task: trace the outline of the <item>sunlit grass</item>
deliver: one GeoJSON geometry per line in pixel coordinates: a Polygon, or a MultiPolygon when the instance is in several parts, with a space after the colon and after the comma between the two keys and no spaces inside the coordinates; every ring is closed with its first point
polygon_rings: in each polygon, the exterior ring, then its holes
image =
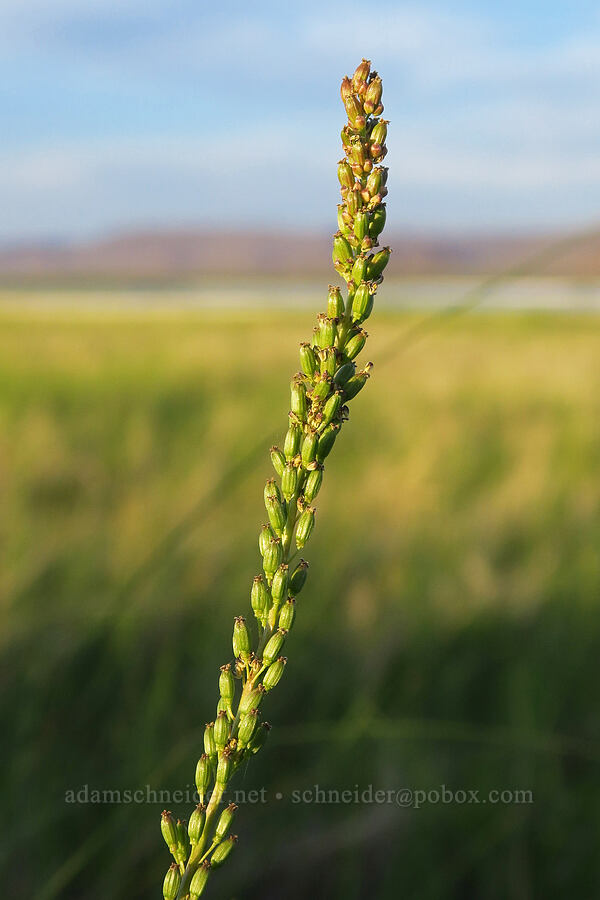
{"type": "MultiPolygon", "coordinates": [[[[583,861],[591,832],[580,827],[585,812],[599,809],[593,764],[555,755],[554,734],[599,747],[598,722],[586,711],[598,703],[600,492],[600,320],[591,316],[489,314],[432,322],[424,337],[404,348],[403,337],[423,315],[382,313],[373,319],[368,355],[376,363],[366,399],[358,398],[319,499],[318,527],[307,553],[316,574],[300,604],[293,664],[268,716],[282,731],[247,784],[293,785],[455,781],[461,787],[532,782],[540,797],[535,808],[506,823],[510,810],[429,809],[412,815],[386,810],[367,827],[357,811],[283,807],[253,814],[262,847],[285,821],[290,847],[301,846],[309,857],[272,864],[277,896],[349,896],[343,874],[363,856],[377,862],[376,896],[395,898],[402,883],[412,897],[516,897],[499,862],[524,854],[535,895],[551,897],[554,884],[584,896],[583,861]],[[316,826],[333,829],[339,837],[326,868],[308,840],[316,826]],[[294,743],[293,728],[301,718],[316,736],[310,758],[294,743]],[[468,740],[505,728],[517,743],[485,746],[468,740]],[[369,740],[369,722],[393,719],[389,739],[369,740]],[[383,854],[380,842],[391,827],[403,854],[383,854]],[[538,861],[548,845],[569,864],[566,869],[538,861]],[[426,722],[462,722],[462,744],[445,725],[430,731],[426,722]],[[269,752],[281,758],[279,782],[270,766],[269,752]],[[342,837],[353,815],[358,823],[355,838],[342,837]],[[559,796],[563,818],[552,816],[559,796]]],[[[197,735],[212,712],[214,671],[228,645],[230,616],[247,609],[249,586],[257,565],[256,528],[263,518],[261,480],[269,474],[268,449],[286,414],[289,377],[297,368],[296,347],[306,332],[306,313],[253,311],[17,310],[14,305],[0,311],[0,420],[2,656],[6,678],[3,720],[10,723],[6,793],[16,811],[32,784],[37,797],[21,827],[38,848],[40,870],[6,896],[44,897],[42,885],[79,848],[84,831],[95,848],[74,866],[61,897],[132,897],[141,884],[158,884],[156,809],[66,808],[61,798],[71,783],[142,783],[150,777],[180,788],[195,760],[194,735],[181,725],[197,720],[197,735]]],[[[265,885],[252,882],[251,840],[228,877],[231,897],[244,883],[246,896],[259,896],[265,885]]],[[[24,842],[8,830],[2,848],[7,861],[24,842]]]]}

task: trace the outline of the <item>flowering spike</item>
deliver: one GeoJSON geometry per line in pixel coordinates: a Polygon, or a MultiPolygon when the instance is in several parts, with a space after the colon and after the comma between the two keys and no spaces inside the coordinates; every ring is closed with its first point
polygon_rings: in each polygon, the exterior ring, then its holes
{"type": "Polygon", "coordinates": [[[367,382],[371,363],[357,373],[354,361],[363,348],[368,335],[359,325],[369,316],[378,284],[389,260],[390,248],[376,249],[386,220],[387,168],[382,164],[387,152],[388,121],[379,118],[383,112],[381,79],[364,58],[351,76],[342,80],[341,95],[348,118],[341,131],[344,158],[336,166],[341,198],[337,211],[338,230],[334,236],[332,254],[334,267],[345,283],[346,296],[338,287],[329,287],[326,312],[319,314],[311,341],[300,344],[300,371],[291,381],[291,406],[283,448],[271,447],[271,462],[281,484],[270,478],[265,487],[264,499],[269,521],[260,531],[259,544],[264,574],[254,578],[250,601],[260,629],[254,653],[244,618],[235,619],[232,639],[234,662],[221,667],[216,718],[204,729],[204,751],[196,767],[196,785],[201,799],[187,827],[165,811],[160,826],[175,860],[164,882],[165,900],[199,900],[211,871],[225,861],[237,839],[226,835],[234,809],[230,806],[218,816],[223,794],[240,763],[261,749],[271,726],[260,722],[259,709],[266,694],[280,681],[287,660],[279,654],[295,619],[295,598],[305,583],[308,564],[302,559],[291,573],[288,567],[294,548],[304,546],[314,527],[314,503],[322,484],[324,464],[349,413],[348,404],[367,382]],[[235,678],[242,682],[237,693],[235,678]],[[202,804],[210,796],[208,808],[202,804]]]}

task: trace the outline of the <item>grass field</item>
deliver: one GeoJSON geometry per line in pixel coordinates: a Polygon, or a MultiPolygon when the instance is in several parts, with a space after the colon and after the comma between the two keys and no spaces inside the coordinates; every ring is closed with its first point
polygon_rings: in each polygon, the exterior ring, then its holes
{"type": "MultiPolygon", "coordinates": [[[[376,368],[327,467],[314,536],[306,549],[312,576],[302,595],[284,682],[269,701],[270,744],[237,783],[246,790],[265,786],[267,802],[240,808],[235,830],[241,835],[235,859],[213,883],[214,898],[385,898],[519,900],[600,896],[600,784],[600,319],[590,316],[489,314],[423,324],[419,315],[384,313],[373,318],[368,354],[376,368]],[[418,809],[387,803],[294,803],[292,792],[315,787],[439,790],[531,790],[533,803],[425,803],[418,809]]],[[[1,842],[4,897],[135,900],[158,895],[168,860],[158,829],[161,804],[65,803],[68,789],[176,789],[191,784],[205,720],[213,717],[218,666],[228,659],[231,618],[248,610],[249,586],[258,566],[257,529],[264,518],[261,483],[270,474],[267,448],[284,429],[290,376],[297,368],[296,345],[309,333],[310,318],[291,312],[67,311],[13,307],[0,311],[1,633],[4,825],[1,842]]],[[[170,806],[180,815],[190,814],[186,802],[170,806]]]]}

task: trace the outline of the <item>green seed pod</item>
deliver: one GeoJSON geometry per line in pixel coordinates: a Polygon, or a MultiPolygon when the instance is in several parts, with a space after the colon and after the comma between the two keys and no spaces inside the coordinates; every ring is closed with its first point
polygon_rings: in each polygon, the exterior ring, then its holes
{"type": "Polygon", "coordinates": [[[211,869],[211,863],[208,859],[204,861],[195,872],[190,883],[189,900],[198,900],[205,888],[211,869]]]}
{"type": "Polygon", "coordinates": [[[222,785],[226,784],[233,771],[233,762],[229,748],[226,748],[219,753],[216,775],[216,783],[222,785]]]}
{"type": "Polygon", "coordinates": [[[362,207],[362,198],[359,184],[357,183],[352,191],[347,194],[346,201],[347,212],[353,221],[358,212],[362,207]]]}
{"type": "Polygon", "coordinates": [[[198,804],[192,813],[189,820],[188,827],[188,834],[191,845],[194,846],[201,838],[205,823],[206,817],[206,804],[198,804]]]}
{"type": "Polygon", "coordinates": [[[366,113],[370,115],[375,111],[380,104],[382,93],[382,82],[380,77],[376,76],[368,83],[364,96],[364,108],[366,113]]]}
{"type": "Polygon", "coordinates": [[[372,170],[367,179],[366,186],[366,190],[370,198],[374,197],[375,195],[379,193],[382,186],[382,174],[383,170],[381,167],[377,167],[372,170]]]}
{"type": "Polygon", "coordinates": [[[340,89],[341,98],[343,103],[345,103],[347,97],[348,97],[352,94],[353,90],[351,79],[345,76],[342,81],[340,89]]]}
{"type": "Polygon", "coordinates": [[[336,438],[341,426],[337,423],[332,423],[326,427],[320,437],[317,453],[317,459],[321,462],[328,456],[332,449],[336,438]]]}
{"type": "Polygon", "coordinates": [[[362,254],[357,257],[352,269],[352,278],[355,284],[358,285],[365,280],[368,267],[368,258],[362,254]]]}
{"type": "Polygon", "coordinates": [[[354,137],[351,141],[348,150],[348,154],[353,172],[356,176],[360,177],[366,158],[365,146],[362,140],[358,137],[354,137]]]}
{"type": "Polygon", "coordinates": [[[272,726],[267,722],[263,722],[257,727],[251,740],[248,746],[248,750],[253,754],[256,754],[264,745],[272,726]]]}
{"type": "Polygon", "coordinates": [[[270,542],[275,536],[275,535],[270,525],[266,524],[262,526],[259,536],[259,551],[263,557],[268,547],[270,542]]]}
{"type": "Polygon", "coordinates": [[[390,248],[386,247],[373,256],[368,266],[368,278],[372,280],[379,278],[388,263],[391,253],[390,248]]]}
{"type": "Polygon", "coordinates": [[[233,637],[232,641],[234,657],[240,658],[245,662],[249,661],[251,647],[250,638],[244,617],[238,615],[234,621],[233,637]]]}
{"type": "Polygon", "coordinates": [[[226,711],[221,711],[217,717],[214,726],[214,731],[215,743],[219,752],[223,749],[229,740],[230,732],[228,717],[226,711]]]}
{"type": "Polygon", "coordinates": [[[327,425],[336,418],[342,405],[342,395],[340,391],[337,391],[329,397],[326,402],[323,409],[323,426],[327,425]]]}
{"type": "Polygon", "coordinates": [[[371,220],[369,226],[369,234],[371,238],[376,239],[383,230],[386,220],[386,208],[385,204],[379,204],[374,210],[371,215],[371,220]]]}
{"type": "Polygon", "coordinates": [[[309,432],[305,437],[302,446],[302,465],[306,468],[315,461],[318,442],[318,435],[313,432],[309,432]]]}
{"type": "Polygon", "coordinates": [[[386,140],[388,131],[387,126],[389,124],[387,120],[380,120],[374,124],[374,126],[369,136],[372,143],[383,146],[386,140]]]}
{"type": "Polygon", "coordinates": [[[339,161],[337,171],[338,177],[341,187],[352,188],[354,184],[355,180],[352,170],[346,159],[339,161]]]}
{"type": "Polygon", "coordinates": [[[309,472],[303,491],[305,500],[309,503],[312,503],[319,491],[322,483],[323,475],[323,468],[321,465],[309,472]]]}
{"type": "Polygon", "coordinates": [[[361,252],[365,252],[370,251],[373,247],[373,241],[371,237],[367,236],[363,240],[360,246],[361,252]]]}
{"type": "Polygon", "coordinates": [[[236,835],[229,835],[222,843],[217,846],[210,859],[211,867],[216,869],[222,865],[230,854],[234,847],[238,839],[236,835]]]}
{"type": "Polygon", "coordinates": [[[311,396],[314,401],[322,401],[329,395],[331,386],[331,376],[326,372],[317,374],[315,377],[314,387],[311,396]]]}
{"type": "Polygon", "coordinates": [[[181,875],[179,867],[176,863],[172,863],[165,876],[163,883],[163,894],[164,900],[176,900],[181,882],[181,875]]]}
{"type": "Polygon", "coordinates": [[[291,409],[301,421],[305,421],[307,412],[306,389],[303,381],[301,377],[295,376],[291,383],[291,409]]]}
{"type": "Polygon", "coordinates": [[[317,370],[317,361],[313,350],[311,346],[307,341],[300,344],[300,360],[302,371],[311,379],[317,370]]]}
{"type": "Polygon", "coordinates": [[[177,863],[182,864],[187,860],[189,854],[190,848],[187,830],[187,821],[178,819],[176,824],[177,832],[177,846],[175,854],[175,859],[177,863]]]}
{"type": "Polygon", "coordinates": [[[350,379],[349,379],[344,388],[345,398],[349,400],[356,396],[364,386],[369,376],[369,371],[373,364],[369,364],[363,371],[358,373],[350,379]]]}
{"type": "Polygon", "coordinates": [[[344,313],[344,302],[339,287],[331,286],[330,284],[328,292],[328,302],[327,313],[329,317],[333,319],[342,317],[344,313]]]}
{"type": "Polygon", "coordinates": [[[354,295],[352,306],[352,318],[353,322],[361,322],[366,318],[368,314],[367,310],[373,303],[368,283],[362,282],[358,287],[354,295]]]}
{"type": "Polygon", "coordinates": [[[290,577],[288,587],[291,594],[295,596],[300,593],[306,581],[309,566],[308,562],[303,559],[302,558],[290,577]]]}
{"type": "Polygon", "coordinates": [[[338,233],[334,236],[332,257],[334,263],[338,263],[345,267],[352,258],[352,248],[344,236],[338,233]]]}
{"type": "Polygon", "coordinates": [[[171,853],[175,856],[178,842],[178,834],[175,819],[170,811],[164,810],[161,815],[161,833],[171,853]]]}
{"type": "Polygon", "coordinates": [[[298,469],[292,462],[288,462],[286,465],[281,478],[282,493],[286,501],[290,501],[296,490],[298,483],[298,469]]]}
{"type": "Polygon", "coordinates": [[[338,368],[334,375],[333,382],[338,385],[342,385],[355,373],[355,364],[352,362],[347,362],[338,368]]]}
{"type": "Polygon", "coordinates": [[[206,755],[210,757],[214,756],[216,753],[216,746],[214,736],[214,722],[206,723],[204,734],[204,750],[206,755]]]}
{"type": "Polygon", "coordinates": [[[248,745],[251,741],[258,724],[258,709],[253,708],[248,712],[241,716],[238,731],[238,744],[242,746],[248,745]]]}
{"type": "Polygon", "coordinates": [[[336,353],[334,347],[328,347],[319,351],[320,366],[321,374],[333,375],[337,367],[336,353]]]}
{"type": "Polygon", "coordinates": [[[281,679],[287,660],[285,657],[280,657],[270,665],[264,676],[263,683],[267,692],[273,689],[278,684],[281,679]]]}
{"type": "Polygon", "coordinates": [[[270,541],[266,551],[263,557],[263,568],[269,584],[274,573],[281,563],[282,559],[282,550],[281,541],[279,538],[275,538],[270,541]]]}
{"type": "MultiPolygon", "coordinates": [[[[234,673],[236,677],[241,678],[245,671],[244,663],[240,660],[236,660],[235,666],[234,673]]],[[[228,708],[224,701],[220,698],[217,704],[216,709],[216,716],[218,716],[220,712],[224,711],[227,712],[228,708]]]]}
{"type": "Polygon", "coordinates": [[[356,96],[351,93],[346,96],[344,100],[344,104],[350,124],[355,128],[357,124],[357,119],[364,118],[364,110],[362,105],[356,96]]]}
{"type": "Polygon", "coordinates": [[[270,599],[269,592],[262,575],[258,575],[254,577],[251,593],[251,602],[252,608],[257,619],[261,621],[266,618],[270,604],[270,599]]]}
{"type": "Polygon", "coordinates": [[[244,690],[240,699],[239,710],[240,716],[249,712],[253,709],[258,710],[263,698],[264,690],[262,683],[248,690],[244,690]]]}
{"type": "Polygon", "coordinates": [[[350,336],[344,347],[344,353],[348,359],[353,360],[360,352],[364,347],[367,337],[366,332],[361,330],[350,336]]]}
{"type": "Polygon", "coordinates": [[[290,596],[282,607],[280,612],[278,624],[279,628],[283,629],[288,632],[291,630],[295,619],[296,602],[294,597],[290,596]]]}
{"type": "Polygon", "coordinates": [[[222,812],[219,818],[215,831],[215,840],[222,840],[225,836],[231,825],[236,811],[238,808],[235,803],[230,803],[222,812]]]}
{"type": "Polygon", "coordinates": [[[337,210],[337,216],[338,230],[345,236],[349,234],[351,230],[350,225],[346,220],[348,217],[346,209],[344,205],[338,205],[337,210]]]}
{"type": "Polygon", "coordinates": [[[231,703],[235,693],[235,683],[230,664],[227,664],[220,667],[219,688],[222,699],[226,702],[231,703]]]}
{"type": "Polygon", "coordinates": [[[284,450],[285,455],[288,460],[293,459],[299,451],[301,441],[303,432],[301,426],[295,423],[290,423],[285,439],[284,450]]]}
{"type": "Polygon", "coordinates": [[[271,589],[273,600],[278,606],[287,594],[287,590],[289,578],[288,572],[289,568],[288,564],[284,564],[282,563],[274,574],[271,589]]]}
{"type": "Polygon", "coordinates": [[[204,798],[210,784],[211,772],[209,756],[204,752],[198,761],[195,776],[195,782],[200,801],[201,803],[204,802],[204,798]]]}
{"type": "Polygon", "coordinates": [[[314,526],[315,511],[313,507],[307,506],[302,512],[299,518],[296,531],[296,543],[297,549],[301,549],[306,543],[309,538],[314,526]]]}
{"type": "Polygon", "coordinates": [[[317,325],[316,340],[319,348],[324,349],[333,346],[335,342],[336,332],[336,325],[335,320],[324,314],[319,314],[317,318],[317,325]]]}
{"type": "Polygon", "coordinates": [[[366,83],[369,77],[370,71],[370,61],[363,58],[357,67],[352,77],[352,86],[355,92],[359,93],[366,87],[366,83]]]}
{"type": "Polygon", "coordinates": [[[270,453],[271,461],[275,470],[277,475],[281,477],[285,463],[285,457],[282,451],[276,446],[272,446],[270,449],[270,453]]]}
{"type": "Polygon", "coordinates": [[[285,640],[287,633],[284,629],[279,628],[269,639],[263,652],[263,663],[269,665],[277,658],[285,640]]]}
{"type": "Polygon", "coordinates": [[[279,489],[277,493],[273,493],[265,498],[265,504],[271,526],[277,536],[281,536],[286,523],[286,512],[282,500],[277,496],[279,489]]]}
{"type": "Polygon", "coordinates": [[[356,215],[354,223],[354,233],[358,240],[362,241],[367,234],[369,226],[369,216],[366,210],[359,210],[356,215]]]}
{"type": "Polygon", "coordinates": [[[278,500],[281,500],[281,494],[279,488],[275,479],[268,479],[266,482],[263,494],[265,502],[266,503],[268,498],[274,495],[278,500]]]}

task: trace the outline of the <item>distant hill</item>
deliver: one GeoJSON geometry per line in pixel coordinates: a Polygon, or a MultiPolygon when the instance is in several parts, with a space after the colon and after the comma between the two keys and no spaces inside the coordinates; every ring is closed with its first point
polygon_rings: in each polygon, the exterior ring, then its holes
{"type": "MultiPolygon", "coordinates": [[[[197,230],[131,232],[89,242],[59,245],[39,244],[0,247],[0,280],[5,283],[64,280],[125,281],[143,280],[153,282],[186,281],[205,276],[321,276],[331,272],[330,249],[332,236],[280,233],[212,232],[197,230]]],[[[394,251],[388,274],[397,276],[485,274],[503,270],[540,253],[540,260],[528,266],[526,274],[539,275],[551,274],[578,277],[600,277],[600,231],[569,247],[551,249],[560,238],[553,236],[438,236],[399,234],[386,236],[394,251]]]]}

